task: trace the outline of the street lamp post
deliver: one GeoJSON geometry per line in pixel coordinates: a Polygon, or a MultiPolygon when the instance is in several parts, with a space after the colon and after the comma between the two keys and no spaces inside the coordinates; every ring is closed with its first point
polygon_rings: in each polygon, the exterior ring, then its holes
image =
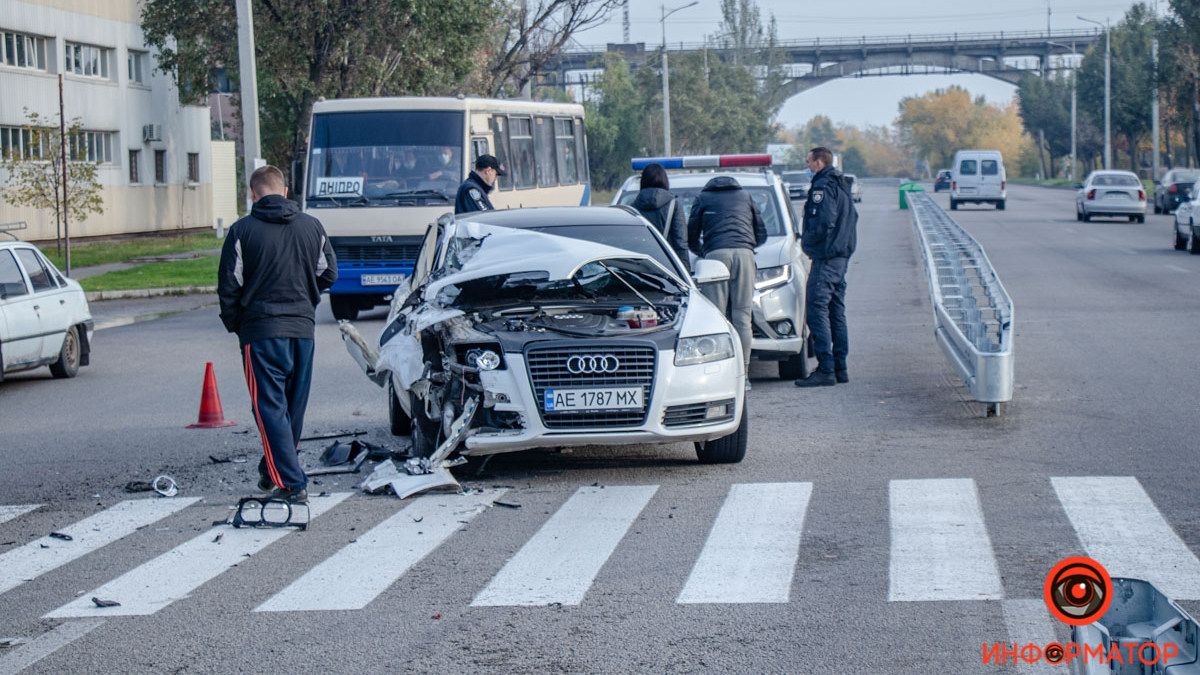
{"type": "Polygon", "coordinates": [[[661,16],[660,21],[662,36],[662,84],[664,156],[669,156],[671,151],[670,107],[669,94],[669,75],[665,31],[665,20],[672,14],[679,11],[699,4],[699,0],[694,1],[667,11],[664,5],[660,5],[661,16]]]}
{"type": "Polygon", "coordinates": [[[1111,168],[1112,160],[1111,127],[1111,30],[1108,24],[1082,17],[1077,15],[1077,19],[1094,24],[1104,29],[1105,33],[1105,112],[1104,116],[1105,132],[1104,159],[1104,166],[1106,170],[1111,168]]]}
{"type": "MultiPolygon", "coordinates": [[[[1076,174],[1077,150],[1077,89],[1076,85],[1077,79],[1074,69],[1072,69],[1071,76],[1071,147],[1070,156],[1071,160],[1069,174],[1070,181],[1074,182],[1076,174]]],[[[1051,41],[1050,45],[1064,48],[1068,48],[1068,45],[1051,41]]],[[[1076,52],[1074,40],[1069,47],[1071,53],[1075,54],[1076,52]]]]}

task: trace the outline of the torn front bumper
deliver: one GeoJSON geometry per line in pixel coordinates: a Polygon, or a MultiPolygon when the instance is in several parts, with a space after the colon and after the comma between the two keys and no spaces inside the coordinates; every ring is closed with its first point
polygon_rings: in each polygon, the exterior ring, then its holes
{"type": "Polygon", "coordinates": [[[753,328],[751,347],[753,357],[770,360],[786,358],[803,350],[805,341],[803,335],[805,324],[803,286],[797,286],[794,282],[777,287],[755,292],[753,300],[752,318],[753,328]],[[779,327],[785,321],[791,324],[792,331],[788,334],[781,334],[779,327]]]}
{"type": "Polygon", "coordinates": [[[522,428],[502,431],[477,430],[467,437],[462,454],[483,455],[536,448],[599,445],[630,445],[713,440],[733,433],[739,426],[744,398],[745,377],[739,358],[689,366],[674,366],[674,351],[663,351],[658,354],[658,367],[643,423],[629,426],[565,429],[549,428],[543,421],[541,410],[542,402],[536,399],[523,354],[505,353],[507,369],[484,372],[481,377],[487,403],[496,411],[520,414],[522,428]],[[706,405],[718,406],[724,402],[732,402],[732,410],[718,419],[680,423],[678,414],[668,421],[668,412],[701,408],[706,405]]]}

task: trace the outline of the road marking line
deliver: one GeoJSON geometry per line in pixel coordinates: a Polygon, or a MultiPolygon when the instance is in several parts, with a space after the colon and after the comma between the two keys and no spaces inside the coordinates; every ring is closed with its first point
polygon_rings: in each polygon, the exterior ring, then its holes
{"type": "Polygon", "coordinates": [[[1174,600],[1200,600],[1200,562],[1166,520],[1135,477],[1051,477],[1052,485],[1084,548],[1090,556],[1106,567],[1111,576],[1125,576],[1149,580],[1161,591],[1174,600]]]}
{"type": "Polygon", "coordinates": [[[678,599],[677,603],[788,603],[806,512],[813,486],[811,482],[788,483],[733,484],[720,510],[704,546],[678,599]]]}
{"type": "Polygon", "coordinates": [[[104,619],[84,619],[77,621],[67,622],[46,633],[41,635],[13,652],[0,658],[0,675],[15,674],[33,665],[67,645],[84,636],[104,623],[104,619]]]}
{"type": "Polygon", "coordinates": [[[39,508],[42,504],[28,504],[24,505],[0,505],[0,524],[16,518],[26,513],[30,512],[39,508]]]}
{"type": "MultiPolygon", "coordinates": [[[[274,542],[293,532],[295,528],[233,528],[227,525],[219,525],[88,593],[47,614],[43,618],[60,618],[90,616],[124,616],[153,614],[178,600],[183,599],[202,585],[274,542]],[[120,602],[121,606],[105,608],[96,607],[91,597],[120,602]],[[213,541],[218,534],[222,535],[218,541],[213,541]]],[[[348,497],[351,493],[335,493],[328,496],[312,498],[309,503],[311,519],[315,519],[348,497]]]]}
{"type": "Polygon", "coordinates": [[[256,608],[258,612],[333,610],[353,610],[365,607],[386,590],[411,568],[463,527],[463,521],[469,521],[485,510],[507,490],[494,489],[468,495],[442,495],[422,497],[362,535],[256,608]]]}
{"type": "Polygon", "coordinates": [[[891,543],[889,601],[930,601],[1002,599],[1003,590],[980,504],[975,482],[971,479],[932,479],[928,480],[892,480],[889,484],[891,543]]]}
{"type": "Polygon", "coordinates": [[[66,541],[47,536],[0,555],[0,593],[6,592],[128,535],[139,529],[169,516],[196,502],[200,498],[182,498],[162,499],[156,498],[124,501],[58,531],[73,538],[66,541]]]}
{"type": "Polygon", "coordinates": [[[1185,274],[1190,272],[1190,270],[1171,264],[1167,264],[1165,267],[1174,271],[1180,272],[1185,274]]]}
{"type": "MultiPolygon", "coordinates": [[[[1009,644],[1014,643],[1018,645],[1033,644],[1041,648],[1058,640],[1045,602],[1041,600],[1021,599],[1023,600],[1003,600],[1002,605],[1004,618],[1009,644]]],[[[1065,671],[1065,664],[1053,665],[1042,660],[1035,663],[1018,661],[1017,670],[1024,675],[1035,675],[1061,673],[1065,671]]]]}
{"type": "Polygon", "coordinates": [[[534,606],[555,603],[579,605],[598,573],[657,489],[658,485],[631,486],[581,487],[506,564],[472,602],[472,606],[534,606]]]}

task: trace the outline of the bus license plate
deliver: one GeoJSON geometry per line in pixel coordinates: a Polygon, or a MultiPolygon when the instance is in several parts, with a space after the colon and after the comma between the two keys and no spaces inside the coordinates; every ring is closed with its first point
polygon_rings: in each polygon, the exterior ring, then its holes
{"type": "Polygon", "coordinates": [[[643,408],[643,389],[639,387],[620,388],[562,389],[549,389],[544,392],[544,407],[546,412],[614,410],[639,410],[643,408]]]}
{"type": "Polygon", "coordinates": [[[361,276],[361,285],[366,286],[395,286],[399,284],[404,280],[406,275],[402,274],[365,274],[361,276]]]}

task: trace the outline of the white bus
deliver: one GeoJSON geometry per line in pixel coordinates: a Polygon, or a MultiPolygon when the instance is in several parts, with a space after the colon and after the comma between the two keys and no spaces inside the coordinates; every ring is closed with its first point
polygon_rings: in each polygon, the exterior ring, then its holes
{"type": "Polygon", "coordinates": [[[410,273],[427,225],[454,208],[455,192],[480,154],[494,154],[509,174],[500,179],[490,198],[497,209],[540,206],[588,205],[590,198],[583,106],[575,104],[467,98],[398,97],[320,101],[314,105],[301,206],[323,222],[337,256],[339,279],[330,291],[331,308],[336,319],[355,319],[359,311],[382,304],[403,276],[410,273]]]}

